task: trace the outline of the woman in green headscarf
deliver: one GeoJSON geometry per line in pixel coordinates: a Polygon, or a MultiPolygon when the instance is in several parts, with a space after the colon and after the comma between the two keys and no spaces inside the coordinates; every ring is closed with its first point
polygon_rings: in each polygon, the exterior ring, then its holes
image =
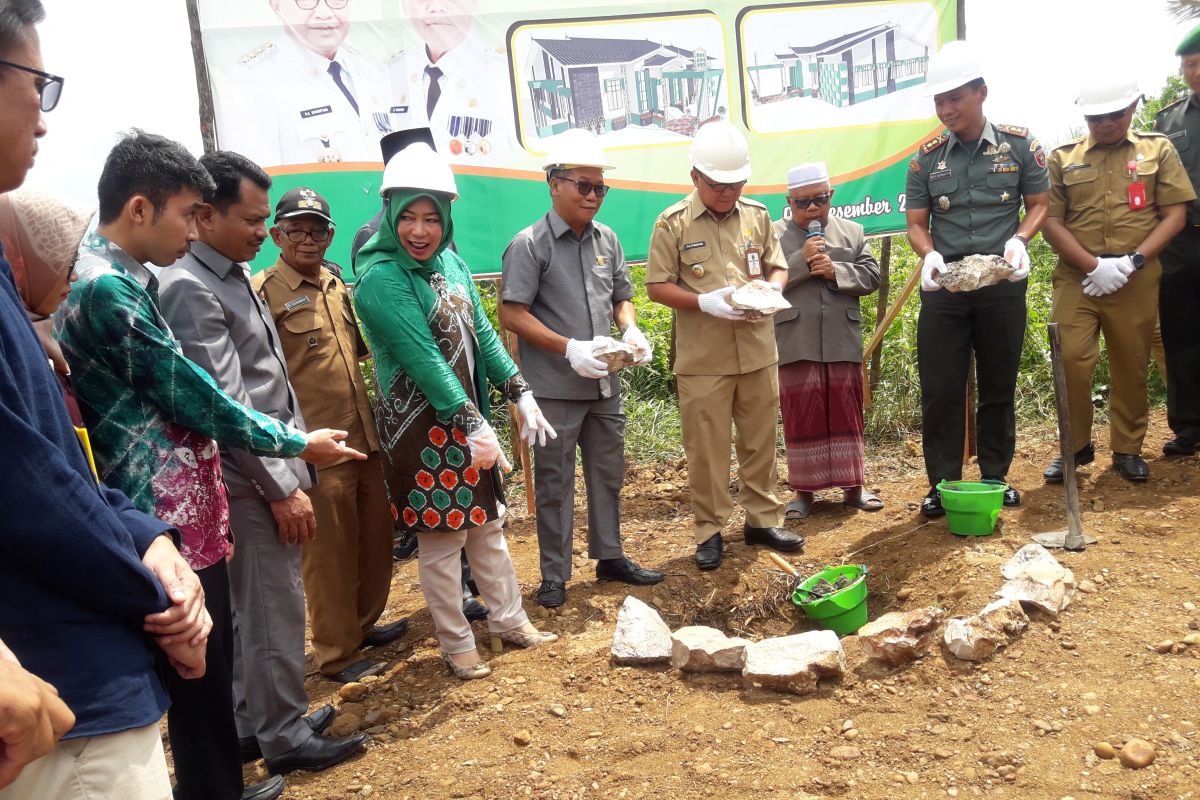
{"type": "Polygon", "coordinates": [[[397,154],[387,163],[381,193],[389,199],[384,222],[358,254],[360,268],[355,293],[357,310],[373,352],[380,391],[376,414],[393,514],[418,534],[420,580],[448,670],[463,680],[487,676],[491,669],[482,661],[462,608],[460,551],[465,550],[475,580],[489,609],[488,623],[495,648],[502,640],[528,648],[558,638],[538,631],[527,619],[502,530],[504,511],[501,471],[511,470],[488,419],[488,382],[518,407],[526,440],[555,436],[483,310],[468,267],[457,254],[447,249],[454,232],[449,204],[458,197],[452,171],[426,144],[416,143],[397,154]]]}

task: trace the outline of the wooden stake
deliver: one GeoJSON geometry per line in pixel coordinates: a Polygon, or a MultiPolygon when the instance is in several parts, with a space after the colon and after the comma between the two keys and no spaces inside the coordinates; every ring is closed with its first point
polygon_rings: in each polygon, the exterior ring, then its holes
{"type": "Polygon", "coordinates": [[[894,303],[883,320],[877,324],[875,332],[864,349],[864,408],[869,410],[872,402],[872,396],[867,369],[867,361],[881,343],[887,331],[920,281],[921,277],[921,269],[914,269],[894,303]]]}
{"type": "MultiPolygon", "coordinates": [[[[528,444],[520,437],[521,419],[515,404],[510,403],[510,410],[512,441],[517,453],[517,458],[522,468],[527,504],[527,511],[531,516],[535,515],[535,491],[532,477],[531,458],[528,444]]],[[[511,333],[500,324],[500,337],[510,355],[520,369],[520,359],[518,349],[511,333]]],[[[503,301],[503,277],[495,277],[497,304],[497,310],[503,301]]]]}

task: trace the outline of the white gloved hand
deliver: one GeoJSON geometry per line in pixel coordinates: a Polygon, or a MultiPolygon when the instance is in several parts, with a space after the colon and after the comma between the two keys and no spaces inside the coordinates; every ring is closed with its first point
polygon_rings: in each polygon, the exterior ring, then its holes
{"type": "Polygon", "coordinates": [[[651,345],[645,336],[635,324],[631,324],[625,330],[622,335],[622,341],[639,352],[639,359],[634,363],[638,366],[649,364],[653,355],[653,350],[651,345]]]}
{"type": "Polygon", "coordinates": [[[925,291],[936,291],[944,288],[934,280],[938,275],[946,272],[946,266],[942,255],[934,249],[928,253],[924,258],[921,269],[921,288],[925,291]]]}
{"type": "Polygon", "coordinates": [[[569,339],[566,347],[565,356],[576,373],[584,378],[597,379],[605,377],[609,374],[606,364],[593,356],[596,343],[592,340],[583,340],[569,339]]]}
{"type": "Polygon", "coordinates": [[[545,446],[547,437],[552,440],[557,438],[557,434],[545,418],[531,392],[527,391],[518,396],[517,409],[522,419],[521,436],[528,445],[532,446],[536,442],[540,446],[545,446]]]}
{"type": "Polygon", "coordinates": [[[1093,297],[1098,297],[1110,294],[1122,288],[1128,281],[1128,277],[1120,268],[1118,258],[1097,258],[1097,265],[1083,280],[1083,290],[1086,295],[1093,297]]]}
{"type": "Polygon", "coordinates": [[[744,318],[745,312],[734,308],[727,302],[727,298],[736,290],[734,286],[727,286],[720,289],[698,295],[699,309],[703,312],[720,319],[733,320],[740,320],[744,318]]]}
{"type": "Polygon", "coordinates": [[[1117,259],[1117,267],[1126,277],[1131,276],[1137,269],[1129,255],[1127,255],[1117,259]]]}
{"type": "Polygon", "coordinates": [[[504,454],[497,437],[491,426],[485,421],[480,428],[466,437],[472,459],[471,465],[478,469],[489,469],[498,464],[504,472],[509,472],[512,468],[504,454]]]}
{"type": "Polygon", "coordinates": [[[1013,272],[1006,278],[1012,282],[1016,282],[1024,279],[1029,275],[1031,263],[1025,243],[1020,239],[1013,237],[1006,242],[1003,257],[1013,268],[1013,272]]]}

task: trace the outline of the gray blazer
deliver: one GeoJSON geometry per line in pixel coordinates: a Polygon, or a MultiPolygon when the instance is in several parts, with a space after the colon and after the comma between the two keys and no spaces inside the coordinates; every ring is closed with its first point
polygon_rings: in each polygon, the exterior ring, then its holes
{"type": "MultiPolygon", "coordinates": [[[[179,340],[185,355],[210,373],[220,388],[242,404],[299,429],[306,430],[295,395],[288,379],[286,365],[272,318],[250,286],[248,265],[235,263],[202,242],[194,242],[189,253],[161,272],[159,294],[162,313],[179,340]]],[[[269,502],[283,499],[298,489],[309,489],[315,482],[315,471],[301,460],[260,457],[219,443],[224,481],[232,496],[261,497],[269,502]]]]}
{"type": "Polygon", "coordinates": [[[807,263],[801,253],[807,233],[789,220],[778,220],[774,224],[788,268],[789,277],[783,294],[793,307],[776,313],[774,319],[780,365],[802,360],[820,362],[862,362],[863,350],[859,297],[874,293],[880,285],[879,267],[866,242],[863,226],[831,215],[825,231],[826,252],[834,263],[835,282],[811,276],[807,263]]]}

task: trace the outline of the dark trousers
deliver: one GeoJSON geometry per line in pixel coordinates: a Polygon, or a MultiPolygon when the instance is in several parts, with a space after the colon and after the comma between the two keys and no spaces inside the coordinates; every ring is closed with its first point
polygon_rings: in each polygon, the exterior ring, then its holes
{"type": "Polygon", "coordinates": [[[1163,271],[1159,293],[1159,317],[1167,366],[1168,424],[1176,435],[1200,442],[1200,228],[1188,225],[1160,255],[1163,271]]]}
{"type": "Polygon", "coordinates": [[[961,480],[966,420],[966,391],[971,354],[974,350],[976,364],[978,461],[982,478],[1005,478],[1015,450],[1015,388],[1026,324],[1025,283],[1004,283],[971,292],[922,291],[918,325],[918,360],[922,399],[923,449],[927,476],[932,487],[942,480],[961,480]]]}
{"type": "Polygon", "coordinates": [[[243,792],[242,768],[235,724],[232,682],[233,646],[233,627],[230,606],[230,590],[225,559],[197,572],[205,594],[207,609],[214,623],[208,640],[206,672],[202,679],[184,680],[171,668],[165,669],[166,685],[171,702],[168,714],[168,728],[176,779],[175,800],[240,800],[243,792]]]}

